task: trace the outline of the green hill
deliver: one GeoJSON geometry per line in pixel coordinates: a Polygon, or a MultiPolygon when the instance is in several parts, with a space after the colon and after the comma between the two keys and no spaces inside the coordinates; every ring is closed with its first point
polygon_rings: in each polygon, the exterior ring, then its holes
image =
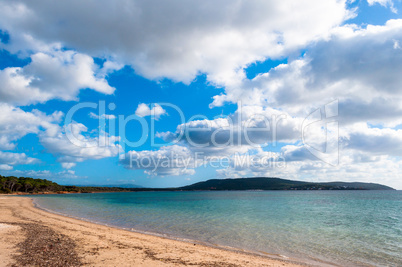
{"type": "Polygon", "coordinates": [[[295,181],[277,178],[265,178],[267,177],[253,178],[223,179],[214,179],[182,187],[174,188],[132,188],[96,186],[63,186],[48,180],[23,177],[18,178],[13,176],[5,177],[0,175],[0,193],[80,193],[103,192],[118,192],[151,191],[185,191],[208,190],[394,190],[393,188],[379,184],[354,182],[349,183],[343,182],[316,183],[299,181],[295,181]]]}
{"type": "Polygon", "coordinates": [[[178,188],[181,190],[394,190],[393,188],[379,184],[367,183],[360,183],[354,182],[350,183],[342,182],[317,183],[287,180],[278,178],[269,178],[261,177],[259,178],[248,178],[226,179],[213,179],[178,188]]]}

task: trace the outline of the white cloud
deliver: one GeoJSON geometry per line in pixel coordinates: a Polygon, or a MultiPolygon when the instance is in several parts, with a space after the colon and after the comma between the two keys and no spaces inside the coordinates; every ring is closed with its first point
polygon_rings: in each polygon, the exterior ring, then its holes
{"type": "Polygon", "coordinates": [[[357,181],[379,183],[388,185],[398,189],[402,188],[401,171],[402,161],[396,158],[385,156],[372,158],[362,157],[362,154],[351,151],[341,156],[340,166],[328,168],[326,165],[319,161],[311,162],[294,162],[294,172],[297,177],[307,177],[316,181],[357,181]]]}
{"type": "Polygon", "coordinates": [[[381,129],[377,128],[371,128],[367,126],[367,124],[362,123],[356,125],[351,129],[345,130],[345,135],[340,137],[342,142],[343,142],[343,146],[347,149],[351,149],[360,151],[364,152],[368,155],[380,155],[397,156],[402,157],[402,130],[398,130],[394,129],[386,128],[381,129]]]}
{"type": "Polygon", "coordinates": [[[191,82],[198,73],[207,73],[209,80],[220,84],[234,80],[238,74],[243,74],[238,70],[252,63],[269,58],[276,58],[303,47],[311,42],[326,36],[330,29],[341,24],[344,20],[350,17],[352,12],[346,9],[346,0],[309,0],[298,3],[291,0],[277,1],[267,1],[251,0],[234,2],[230,0],[208,1],[193,1],[177,0],[168,2],[157,0],[128,2],[124,0],[108,1],[86,2],[76,0],[65,3],[58,2],[50,5],[45,1],[20,1],[2,1],[0,8],[0,27],[10,32],[11,40],[8,50],[21,50],[25,44],[29,43],[29,49],[35,48],[43,52],[43,43],[60,43],[64,46],[71,47],[94,57],[103,57],[109,54],[122,63],[131,65],[137,73],[151,79],[167,77],[177,81],[191,82]],[[35,41],[30,40],[31,35],[35,37],[35,41]]]}
{"type": "Polygon", "coordinates": [[[401,49],[401,47],[398,40],[394,40],[394,43],[393,48],[396,49],[401,49]]]}
{"type": "Polygon", "coordinates": [[[393,13],[397,13],[398,11],[394,6],[394,1],[392,0],[367,0],[368,4],[371,6],[375,4],[380,4],[380,5],[385,7],[389,7],[393,13]]]}
{"type": "Polygon", "coordinates": [[[87,133],[88,129],[83,125],[76,122],[66,126],[68,130],[74,138],[69,139],[66,135],[66,131],[58,124],[64,113],[59,112],[55,112],[51,115],[47,115],[37,110],[30,112],[26,112],[20,109],[4,103],[0,103],[0,163],[3,169],[10,169],[10,166],[33,163],[38,161],[23,154],[7,152],[2,152],[1,150],[10,150],[14,149],[17,141],[28,134],[35,134],[39,136],[39,140],[48,152],[56,156],[64,168],[68,169],[74,167],[76,162],[81,162],[88,159],[99,159],[118,155],[120,147],[118,143],[119,137],[112,136],[102,133],[100,135],[91,137],[94,133],[87,133]]]}
{"type": "Polygon", "coordinates": [[[71,100],[75,100],[80,89],[90,88],[101,93],[108,94],[112,94],[115,89],[108,84],[104,77],[105,70],[101,69],[95,64],[93,59],[87,55],[79,53],[69,50],[65,51],[59,50],[54,50],[45,53],[39,52],[31,56],[31,63],[23,67],[10,67],[0,71],[0,101],[18,105],[24,105],[41,102],[42,103],[52,99],[71,100]]]}
{"type": "Polygon", "coordinates": [[[9,165],[5,164],[0,164],[0,170],[6,170],[6,171],[14,169],[13,168],[13,167],[9,165]]]}
{"type": "Polygon", "coordinates": [[[217,170],[218,175],[225,177],[270,176],[274,176],[320,182],[329,181],[356,181],[382,183],[397,188],[402,188],[402,182],[400,173],[402,164],[401,158],[402,154],[402,138],[401,130],[386,128],[381,129],[377,128],[370,128],[367,124],[361,123],[349,126],[340,130],[339,151],[327,151],[323,150],[323,157],[339,157],[339,163],[335,166],[327,164],[322,158],[314,156],[311,152],[310,147],[301,144],[295,145],[286,145],[282,147],[280,153],[258,150],[253,154],[247,154],[242,157],[238,157],[236,163],[236,157],[232,157],[229,167],[217,170]],[[243,161],[243,165],[238,163],[243,161]]]}
{"type": "Polygon", "coordinates": [[[366,152],[361,152],[354,150],[343,150],[340,155],[340,164],[337,166],[330,166],[326,163],[314,158],[303,146],[290,146],[284,147],[281,154],[269,152],[259,151],[256,155],[239,157],[237,159],[237,164],[233,157],[228,167],[217,170],[217,174],[221,177],[227,178],[238,177],[279,177],[283,178],[316,182],[342,181],[349,182],[366,182],[379,183],[402,189],[402,177],[400,174],[402,170],[402,162],[400,159],[387,156],[373,156],[366,152]],[[242,160],[241,164],[239,164],[239,160],[242,160]]]}
{"type": "MultiPolygon", "coordinates": [[[[275,130],[275,141],[288,143],[280,151],[287,162],[287,169],[267,170],[259,159],[252,168],[240,168],[235,164],[220,173],[236,175],[274,175],[303,178],[307,174],[318,179],[335,179],[341,175],[346,179],[355,179],[359,173],[368,176],[367,180],[374,179],[375,167],[383,177],[395,176],[400,170],[401,132],[394,127],[402,124],[402,99],[401,88],[402,50],[398,48],[402,37],[402,20],[389,20],[385,26],[368,26],[364,29],[353,25],[337,27],[353,14],[346,9],[346,1],[328,0],[311,0],[298,3],[290,0],[280,1],[194,1],[176,0],[167,2],[154,0],[128,2],[124,0],[91,2],[74,0],[67,3],[59,2],[50,5],[45,1],[4,0],[0,4],[0,28],[10,33],[10,42],[0,47],[20,56],[30,57],[32,61],[25,67],[0,70],[0,102],[24,105],[46,101],[52,99],[75,100],[81,89],[89,88],[104,94],[112,94],[115,90],[106,81],[107,74],[130,64],[136,73],[150,79],[168,78],[188,83],[201,73],[206,73],[208,81],[224,88],[225,94],[215,96],[211,107],[242,101],[245,108],[225,118],[195,121],[179,125],[175,133],[160,134],[170,141],[185,133],[197,144],[210,143],[203,147],[193,145],[188,139],[180,139],[179,146],[164,147],[157,151],[131,151],[125,155],[149,162],[149,167],[137,167],[152,175],[168,175],[193,174],[197,163],[193,153],[223,157],[254,150],[260,159],[268,155],[261,147],[274,141],[273,129],[250,133],[249,137],[255,146],[245,142],[246,136],[237,130],[232,133],[241,137],[230,145],[223,145],[231,138],[230,125],[257,128],[265,123],[262,117],[286,115],[275,130]],[[300,143],[302,120],[316,107],[334,100],[339,100],[339,120],[341,139],[341,161],[339,167],[331,169],[311,155],[300,143]],[[288,57],[290,61],[250,80],[246,79],[244,68],[255,62],[288,57]],[[161,166],[155,164],[154,160],[165,158],[169,163],[178,161],[171,154],[180,155],[194,164],[193,168],[161,166]],[[93,57],[108,59],[100,69],[94,62],[93,57]],[[295,59],[299,49],[308,50],[303,57],[295,59]],[[210,144],[213,139],[223,146],[210,144]],[[240,119],[235,118],[240,114],[244,116],[240,119]],[[368,127],[367,123],[378,126],[368,127]]],[[[54,124],[60,114],[49,116],[36,111],[26,112],[3,103],[0,108],[6,115],[0,114],[0,149],[12,149],[20,138],[30,133],[39,134],[41,144],[58,159],[66,170],[85,160],[117,156],[120,148],[115,137],[104,134],[97,138],[83,124],[73,123],[70,130],[77,138],[76,143],[68,141],[66,130],[54,124]],[[99,145],[104,136],[110,138],[110,144],[99,145]]],[[[139,104],[135,114],[142,117],[153,115],[157,119],[166,112],[160,105],[139,104]]],[[[307,141],[322,146],[322,130],[313,128],[307,141]]],[[[367,0],[370,5],[378,4],[389,7],[396,12],[391,0],[367,0]]],[[[0,162],[0,168],[9,169],[23,159],[12,162],[0,162]]],[[[113,119],[114,115],[102,114],[100,118],[113,119]]],[[[91,113],[90,118],[100,119],[98,114],[91,113]]],[[[127,161],[122,159],[121,163],[127,167],[127,161]]]]}
{"type": "Polygon", "coordinates": [[[116,119],[116,116],[115,115],[107,114],[102,114],[100,117],[99,115],[92,112],[90,112],[89,115],[89,117],[95,119],[99,119],[101,118],[111,120],[116,119]]]}
{"type": "Polygon", "coordinates": [[[130,151],[120,157],[120,162],[125,168],[135,170],[142,169],[148,175],[168,176],[187,175],[193,175],[195,172],[194,168],[197,167],[197,162],[195,162],[194,155],[188,148],[182,146],[175,145],[171,146],[162,147],[158,150],[154,151],[149,150],[139,151],[130,151]]]}
{"type": "Polygon", "coordinates": [[[64,169],[70,169],[76,166],[76,163],[68,162],[62,162],[61,165],[64,169]]]}
{"type": "MultiPolygon", "coordinates": [[[[327,175],[329,180],[354,180],[383,182],[394,186],[398,184],[399,158],[402,154],[402,135],[396,126],[402,124],[402,114],[401,79],[399,73],[402,68],[402,52],[394,48],[396,40],[402,40],[402,20],[390,20],[383,26],[367,26],[366,30],[350,24],[333,30],[327,40],[318,42],[308,50],[305,56],[281,65],[251,80],[243,79],[240,85],[233,86],[229,83],[225,88],[225,94],[215,97],[213,105],[218,106],[226,102],[236,103],[240,101],[247,106],[226,118],[193,121],[178,126],[175,133],[164,133],[159,135],[169,142],[182,135],[179,144],[186,146],[192,153],[201,151],[205,155],[230,156],[237,152],[242,153],[249,152],[252,148],[247,146],[242,136],[239,142],[231,146],[219,147],[210,143],[214,132],[218,131],[214,138],[218,140],[218,144],[224,144],[230,137],[228,127],[232,120],[234,125],[243,125],[245,121],[256,126],[264,122],[258,116],[269,117],[282,114],[287,116],[277,128],[276,140],[287,143],[280,152],[286,163],[286,168],[263,168],[262,164],[253,167],[241,168],[234,165],[218,171],[221,176],[276,176],[300,179],[312,178],[323,181],[327,175]],[[312,111],[335,100],[338,104],[335,120],[339,125],[340,142],[339,147],[339,156],[337,148],[329,157],[339,157],[339,166],[333,167],[316,157],[300,143],[302,122],[312,111]],[[192,146],[185,132],[195,144],[209,143],[204,147],[192,146]],[[375,179],[376,167],[379,175],[383,175],[380,181],[375,179]],[[235,115],[239,113],[243,114],[240,124],[235,115]]],[[[315,125],[306,131],[308,136],[304,141],[320,149],[325,148],[325,141],[336,142],[336,139],[327,139],[324,119],[321,124],[315,125]]],[[[271,140],[272,134],[267,131],[251,135],[255,143],[262,146],[271,140]]],[[[331,110],[322,110],[319,114],[324,115],[331,110]]],[[[259,156],[265,155],[260,151],[259,156]]]]}
{"type": "Polygon", "coordinates": [[[274,146],[281,142],[295,142],[301,139],[301,131],[302,119],[292,117],[286,112],[267,107],[255,106],[242,106],[233,114],[224,118],[218,118],[211,120],[194,120],[178,126],[175,133],[168,132],[157,135],[170,142],[177,142],[187,147],[194,153],[201,153],[205,156],[227,156],[236,153],[244,153],[251,149],[259,148],[262,146],[274,146]]]}
{"type": "Polygon", "coordinates": [[[76,162],[80,162],[91,159],[99,159],[117,156],[122,148],[118,143],[119,137],[109,135],[105,133],[97,134],[92,133],[92,137],[88,131],[87,127],[80,123],[73,122],[72,124],[66,125],[64,130],[60,127],[55,131],[49,132],[51,131],[41,132],[39,135],[40,142],[46,149],[50,153],[56,156],[59,162],[61,162],[63,167],[68,169],[74,167],[76,162]]]}
{"type": "Polygon", "coordinates": [[[320,159],[316,157],[304,146],[286,145],[281,148],[281,154],[283,158],[286,162],[297,161],[319,161],[320,159]]]}
{"type": "MultiPolygon", "coordinates": [[[[121,162],[130,169],[145,169],[147,173],[157,175],[176,175],[187,174],[187,171],[193,172],[196,167],[204,164],[219,165],[223,164],[228,160],[233,163],[238,155],[243,160],[241,155],[261,151],[261,146],[273,147],[279,142],[294,142],[302,138],[300,129],[302,120],[293,118],[284,112],[266,107],[254,106],[244,106],[227,118],[218,118],[211,120],[193,120],[178,126],[175,133],[167,132],[158,134],[158,136],[169,142],[178,144],[163,147],[155,151],[129,151],[121,162]],[[187,165],[178,167],[174,164],[187,161],[187,165]],[[167,167],[161,167],[162,163],[166,163],[167,167]]],[[[253,162],[255,171],[266,168],[265,160],[270,151],[263,155],[258,155],[259,159],[253,162]]]]}
{"type": "Polygon", "coordinates": [[[4,103],[0,103],[0,150],[10,150],[15,148],[15,142],[24,136],[30,133],[37,134],[43,129],[47,129],[48,131],[52,131],[58,126],[53,124],[59,121],[62,115],[62,112],[55,112],[50,116],[43,113],[37,110],[33,110],[32,112],[26,112],[18,108],[4,103]]]}
{"type": "Polygon", "coordinates": [[[135,112],[136,115],[140,117],[150,116],[154,116],[157,121],[160,117],[161,116],[167,114],[165,110],[158,104],[152,104],[152,110],[149,106],[149,105],[142,103],[140,103],[137,108],[135,112]]]}
{"type": "Polygon", "coordinates": [[[34,158],[29,157],[24,153],[20,153],[4,152],[0,151],[0,170],[9,170],[13,169],[13,166],[18,165],[22,165],[31,164],[39,162],[39,160],[34,158]]]}
{"type": "Polygon", "coordinates": [[[401,86],[402,80],[399,71],[402,67],[402,50],[394,49],[395,40],[402,40],[402,20],[390,20],[383,26],[368,26],[364,29],[349,25],[335,29],[327,41],[321,41],[310,48],[304,57],[278,66],[267,73],[260,74],[252,80],[243,79],[241,86],[228,86],[224,88],[226,93],[215,97],[211,107],[220,106],[227,102],[235,103],[241,100],[243,104],[267,106],[284,110],[295,117],[306,117],[313,107],[326,104],[335,99],[339,100],[339,121],[345,123],[368,122],[374,124],[382,124],[390,126],[395,126],[402,123],[402,107],[401,86]]]}

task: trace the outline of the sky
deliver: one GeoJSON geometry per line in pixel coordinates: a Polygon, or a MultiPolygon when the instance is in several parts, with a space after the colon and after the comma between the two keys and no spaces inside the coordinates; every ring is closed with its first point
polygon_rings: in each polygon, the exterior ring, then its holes
{"type": "Polygon", "coordinates": [[[351,181],[380,183],[402,190],[402,2],[397,0],[308,0],[304,1],[242,0],[169,0],[112,0],[84,1],[0,0],[0,174],[48,179],[61,184],[90,185],[110,185],[135,184],[147,187],[169,187],[186,185],[214,178],[273,177],[314,182],[351,181]]]}

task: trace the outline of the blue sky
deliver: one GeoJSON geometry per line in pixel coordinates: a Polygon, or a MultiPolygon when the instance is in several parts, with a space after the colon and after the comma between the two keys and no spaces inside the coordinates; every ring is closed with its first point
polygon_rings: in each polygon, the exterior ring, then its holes
{"type": "Polygon", "coordinates": [[[402,92],[400,71],[402,67],[402,2],[390,0],[346,1],[253,1],[100,1],[94,2],[62,1],[49,5],[44,1],[4,1],[0,5],[0,174],[44,178],[63,184],[98,185],[136,184],[153,187],[181,186],[213,178],[254,177],[269,176],[308,181],[357,181],[381,183],[401,189],[402,121],[402,92]]]}

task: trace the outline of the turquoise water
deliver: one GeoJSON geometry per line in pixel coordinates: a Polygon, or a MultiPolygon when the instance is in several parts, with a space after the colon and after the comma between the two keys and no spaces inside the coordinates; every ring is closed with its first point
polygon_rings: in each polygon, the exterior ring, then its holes
{"type": "Polygon", "coordinates": [[[110,225],[167,235],[175,237],[196,240],[210,244],[235,247],[261,253],[279,254],[307,261],[323,261],[328,263],[352,266],[402,266],[402,191],[233,191],[222,192],[147,192],[80,194],[34,196],[35,203],[44,208],[64,214],[110,225]]]}

